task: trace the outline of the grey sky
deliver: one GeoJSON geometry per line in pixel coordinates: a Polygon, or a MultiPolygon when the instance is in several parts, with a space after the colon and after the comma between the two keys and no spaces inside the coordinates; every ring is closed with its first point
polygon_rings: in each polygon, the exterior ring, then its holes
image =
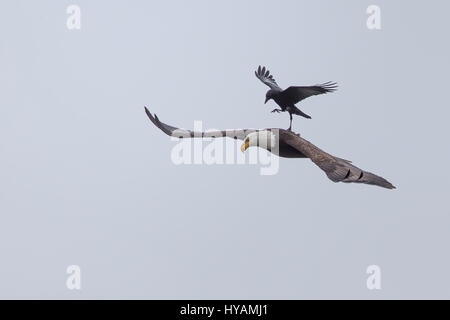
{"type": "Polygon", "coordinates": [[[450,160],[447,92],[449,68],[448,1],[333,1],[227,1],[4,1],[0,6],[0,298],[450,298],[449,215],[448,197],[450,174],[447,168],[450,160]],[[191,128],[194,120],[202,120],[205,128],[288,127],[288,114],[270,114],[275,104],[263,105],[266,88],[252,73],[259,64],[268,66],[281,86],[308,85],[331,80],[340,84],[337,93],[306,99],[301,106],[313,119],[294,118],[293,129],[329,153],[352,160],[356,165],[387,178],[399,188],[393,191],[364,185],[333,184],[310,160],[281,159],[278,175],[260,177],[258,166],[216,165],[176,166],[169,160],[173,143],[147,120],[142,106],[146,105],[168,124],[191,128]],[[382,291],[369,291],[366,287],[366,267],[373,264],[382,267],[382,291]],[[75,263],[82,269],[82,291],[66,289],[66,267],[75,263]],[[366,29],[366,7],[372,3],[381,7],[382,29],[377,31],[366,29]],[[72,3],[81,7],[81,30],[66,29],[66,7],[72,3]]]}

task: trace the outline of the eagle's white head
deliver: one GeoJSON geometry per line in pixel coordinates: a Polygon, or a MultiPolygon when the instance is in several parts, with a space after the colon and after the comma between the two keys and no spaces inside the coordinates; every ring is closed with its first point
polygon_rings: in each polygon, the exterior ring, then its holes
{"type": "Polygon", "coordinates": [[[241,147],[241,151],[244,152],[250,147],[259,147],[271,151],[277,147],[278,143],[278,139],[276,135],[270,130],[262,130],[256,131],[251,133],[247,135],[241,147]]]}

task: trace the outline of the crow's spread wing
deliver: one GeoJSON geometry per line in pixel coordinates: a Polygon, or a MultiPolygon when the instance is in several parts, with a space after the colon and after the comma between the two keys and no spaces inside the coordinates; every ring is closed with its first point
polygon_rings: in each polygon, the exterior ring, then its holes
{"type": "Polygon", "coordinates": [[[285,99],[294,104],[304,99],[314,95],[324,94],[330,92],[334,92],[337,88],[337,84],[333,82],[328,82],[313,86],[292,86],[284,90],[282,93],[285,99]]]}
{"type": "Polygon", "coordinates": [[[278,85],[272,75],[271,75],[269,70],[265,70],[267,69],[264,67],[259,66],[257,70],[255,73],[256,77],[269,87],[274,90],[282,90],[278,85]]]}

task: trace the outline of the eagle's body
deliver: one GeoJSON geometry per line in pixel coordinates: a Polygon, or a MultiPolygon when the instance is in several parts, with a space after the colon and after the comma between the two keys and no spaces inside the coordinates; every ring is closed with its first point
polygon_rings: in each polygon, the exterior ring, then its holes
{"type": "Polygon", "coordinates": [[[280,106],[280,109],[275,109],[271,112],[288,112],[290,116],[290,125],[288,130],[291,130],[292,122],[292,116],[293,114],[302,116],[309,119],[312,118],[303,112],[295,106],[295,104],[310,96],[322,94],[335,91],[337,87],[336,83],[329,82],[313,86],[291,86],[284,90],[280,88],[273,77],[268,70],[264,67],[259,66],[257,71],[255,71],[255,75],[259,79],[271,89],[266,92],[266,98],[265,103],[272,99],[280,106]]]}

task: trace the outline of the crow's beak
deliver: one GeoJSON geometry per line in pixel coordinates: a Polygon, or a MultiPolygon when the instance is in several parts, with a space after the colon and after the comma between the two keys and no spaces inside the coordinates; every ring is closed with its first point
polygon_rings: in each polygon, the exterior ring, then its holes
{"type": "Polygon", "coordinates": [[[266,104],[270,99],[271,98],[266,97],[264,104],[266,104]]]}

